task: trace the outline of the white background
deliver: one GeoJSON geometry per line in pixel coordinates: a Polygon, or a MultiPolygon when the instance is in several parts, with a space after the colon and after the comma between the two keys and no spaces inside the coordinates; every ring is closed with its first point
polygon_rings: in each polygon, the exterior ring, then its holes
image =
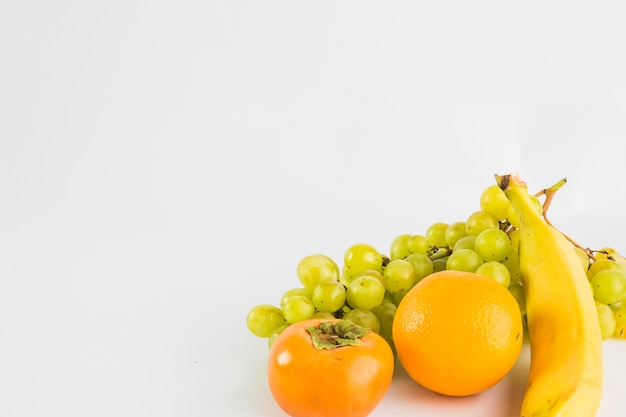
{"type": "MultiPolygon", "coordinates": [[[[519,173],[535,191],[568,177],[551,208],[551,220],[581,243],[594,248],[609,245],[626,252],[626,53],[626,6],[606,2],[236,1],[69,1],[3,0],[0,4],[0,416],[283,416],[269,394],[265,379],[266,341],[250,335],[245,325],[246,312],[257,303],[276,303],[283,291],[297,285],[296,262],[310,253],[324,253],[341,262],[344,250],[353,243],[367,242],[386,252],[392,239],[400,233],[423,233],[432,222],[463,220],[478,207],[479,192],[494,182],[493,174],[519,173]]],[[[411,383],[401,369],[374,416],[514,416],[525,385],[527,351],[514,371],[493,389],[471,398],[453,399],[431,394],[411,383]]],[[[621,417],[626,369],[626,343],[606,342],[606,389],[599,417],[621,417]]]]}

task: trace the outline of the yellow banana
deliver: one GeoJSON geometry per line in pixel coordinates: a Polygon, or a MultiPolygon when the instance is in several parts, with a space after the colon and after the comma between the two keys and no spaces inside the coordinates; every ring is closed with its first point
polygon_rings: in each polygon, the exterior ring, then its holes
{"type": "Polygon", "coordinates": [[[531,358],[529,378],[521,409],[521,417],[592,417],[596,415],[602,395],[603,373],[602,339],[594,300],[586,275],[572,246],[560,232],[546,223],[533,205],[526,184],[516,175],[496,176],[496,180],[509,199],[520,220],[519,253],[520,269],[525,295],[531,358]]]}

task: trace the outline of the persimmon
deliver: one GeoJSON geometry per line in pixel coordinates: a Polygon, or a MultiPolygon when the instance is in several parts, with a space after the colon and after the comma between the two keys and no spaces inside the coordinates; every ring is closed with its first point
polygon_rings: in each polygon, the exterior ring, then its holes
{"type": "Polygon", "coordinates": [[[291,417],[364,417],[370,414],[383,398],[390,385],[394,370],[394,356],[388,343],[379,335],[348,320],[332,319],[310,319],[290,325],[275,340],[270,350],[268,362],[268,382],[271,393],[278,405],[291,417]]]}

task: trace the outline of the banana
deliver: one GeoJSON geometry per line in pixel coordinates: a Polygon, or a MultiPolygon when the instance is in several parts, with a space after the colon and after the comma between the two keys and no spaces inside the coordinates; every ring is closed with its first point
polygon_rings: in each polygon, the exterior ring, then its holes
{"type": "Polygon", "coordinates": [[[496,175],[497,182],[504,191],[518,215],[520,222],[519,258],[522,281],[525,294],[530,348],[530,368],[529,377],[521,408],[521,417],[594,417],[599,407],[603,386],[603,368],[602,339],[594,300],[586,275],[572,246],[561,233],[545,221],[533,205],[525,182],[516,175],[496,175]]]}

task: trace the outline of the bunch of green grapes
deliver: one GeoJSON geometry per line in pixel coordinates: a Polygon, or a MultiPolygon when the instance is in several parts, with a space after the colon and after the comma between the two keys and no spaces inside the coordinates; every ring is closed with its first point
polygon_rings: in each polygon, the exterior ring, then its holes
{"type": "Polygon", "coordinates": [[[613,249],[608,247],[595,251],[586,251],[576,248],[587,275],[596,305],[603,339],[614,338],[626,339],[626,259],[613,249]]]}
{"type": "Polygon", "coordinates": [[[394,262],[371,245],[364,243],[356,243],[345,251],[342,269],[331,257],[321,254],[313,254],[300,259],[296,269],[296,274],[300,285],[286,290],[277,304],[263,304],[252,307],[247,316],[247,326],[254,335],[267,338],[270,347],[277,336],[290,325],[310,318],[341,318],[350,320],[383,336],[393,348],[391,330],[396,308],[394,301],[397,293],[406,291],[411,288],[415,280],[413,267],[408,261],[394,262]]]}
{"type": "MultiPolygon", "coordinates": [[[[296,272],[300,285],[284,292],[277,305],[265,304],[254,306],[247,315],[247,327],[255,335],[268,338],[270,347],[278,335],[291,324],[311,318],[344,318],[375,331],[385,338],[395,352],[391,330],[396,308],[410,289],[428,275],[443,270],[453,270],[473,272],[492,278],[509,290],[519,304],[522,320],[526,325],[526,309],[523,284],[519,266],[519,219],[504,192],[495,184],[485,188],[480,196],[479,207],[465,218],[451,223],[437,222],[427,227],[422,234],[400,234],[391,241],[388,257],[368,243],[357,243],[348,248],[344,254],[342,268],[327,255],[315,254],[304,257],[297,265],[296,272]]],[[[574,246],[589,279],[597,307],[603,338],[615,337],[626,338],[626,259],[609,247],[592,253],[574,246]]],[[[542,214],[542,204],[537,197],[531,196],[538,213],[542,214]]]]}

